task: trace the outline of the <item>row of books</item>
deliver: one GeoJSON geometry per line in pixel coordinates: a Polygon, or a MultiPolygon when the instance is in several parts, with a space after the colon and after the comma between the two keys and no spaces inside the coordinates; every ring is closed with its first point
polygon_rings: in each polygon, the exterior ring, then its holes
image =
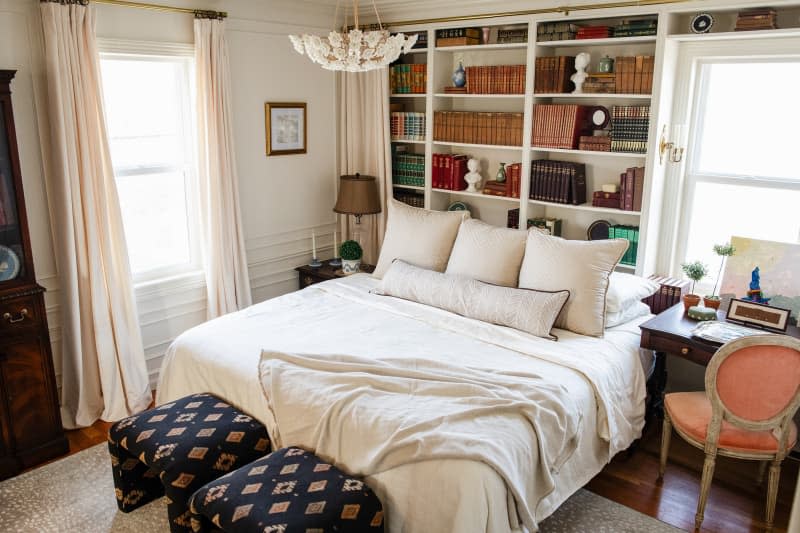
{"type": "Polygon", "coordinates": [[[398,64],[390,67],[390,85],[392,94],[421,94],[426,92],[427,82],[427,64],[398,64]]]}
{"type": "Polygon", "coordinates": [[[412,48],[413,49],[427,48],[428,44],[428,31],[419,31],[417,32],[404,32],[406,36],[411,37],[409,36],[416,35],[418,39],[412,48]]]}
{"type": "Polygon", "coordinates": [[[612,33],[613,37],[654,36],[657,32],[657,19],[642,19],[638,20],[627,20],[613,27],[612,33]]]}
{"type": "Polygon", "coordinates": [[[536,104],[534,108],[532,142],[535,147],[562,149],[577,149],[580,135],[591,135],[593,128],[591,118],[592,106],[572,104],[536,104]]]}
{"type": "Polygon", "coordinates": [[[444,29],[436,30],[436,47],[443,47],[452,46],[475,45],[480,44],[481,40],[481,28],[452,28],[450,29],[444,29]]]}
{"type": "Polygon", "coordinates": [[[586,203],[586,164],[566,161],[542,160],[533,160],[531,170],[531,185],[529,197],[534,200],[545,201],[554,203],[578,205],[586,203]]]}
{"type": "Polygon", "coordinates": [[[742,11],[738,13],[735,31],[765,30],[766,29],[777,29],[777,20],[776,22],[777,12],[771,8],[759,8],[755,9],[742,11]]]}
{"type": "Polygon", "coordinates": [[[598,39],[611,37],[612,33],[611,27],[607,25],[593,25],[589,26],[579,26],[575,38],[579,40],[586,39],[598,39]]]}
{"type": "Polygon", "coordinates": [[[466,163],[469,158],[467,155],[455,154],[433,153],[432,156],[432,187],[435,189],[444,189],[457,191],[466,189],[467,187],[464,177],[468,171],[466,163]]]}
{"type": "Polygon", "coordinates": [[[534,93],[568,93],[573,91],[575,87],[570,78],[575,71],[575,56],[560,56],[556,57],[536,57],[535,64],[534,93]]]}
{"type": "Polygon", "coordinates": [[[426,118],[424,112],[392,112],[390,115],[390,134],[392,140],[425,140],[425,135],[426,118]]]}
{"type": "Polygon", "coordinates": [[[620,261],[620,264],[631,266],[635,266],[637,257],[639,238],[639,226],[613,225],[609,226],[608,235],[610,239],[619,238],[625,239],[629,241],[629,246],[627,250],[620,261]]]}
{"type": "Polygon", "coordinates": [[[392,183],[400,185],[407,185],[424,187],[425,183],[425,158],[424,154],[407,153],[404,146],[393,146],[392,169],[392,183]]]}
{"type": "Polygon", "coordinates": [[[522,146],[523,113],[435,111],[434,116],[434,140],[439,141],[476,144],[522,146]]]}
{"type": "Polygon", "coordinates": [[[495,196],[499,196],[513,198],[520,198],[521,185],[522,163],[512,163],[505,165],[506,179],[504,182],[492,181],[487,181],[484,185],[483,190],[483,194],[495,196]]]}
{"type": "Polygon", "coordinates": [[[528,32],[527,28],[510,28],[508,29],[499,29],[497,33],[497,43],[499,44],[522,43],[527,43],[528,32]]]}
{"type": "MultiPolygon", "coordinates": [[[[527,221],[527,229],[534,227],[536,227],[548,234],[555,236],[561,236],[562,230],[562,220],[560,219],[548,217],[538,217],[536,218],[529,218],[527,221]]],[[[515,208],[507,211],[507,228],[519,229],[519,218],[520,212],[519,208],[515,208]]]]}
{"type": "Polygon", "coordinates": [[[393,195],[395,199],[413,207],[424,208],[424,194],[420,194],[405,190],[395,189],[393,195]]]}
{"type": "Polygon", "coordinates": [[[592,206],[599,207],[618,209],[628,211],[641,211],[644,180],[644,167],[632,167],[620,174],[620,186],[618,192],[610,192],[596,191],[593,193],[592,206]]]}
{"type": "Polygon", "coordinates": [[[652,89],[654,66],[654,56],[641,56],[617,57],[615,61],[615,89],[617,93],[628,94],[650,94],[652,89]]]}
{"type": "Polygon", "coordinates": [[[524,94],[525,90],[526,65],[502,65],[498,66],[472,66],[466,67],[466,93],[471,94],[524,94]]]}
{"type": "Polygon", "coordinates": [[[646,153],[647,149],[650,114],[650,105],[640,106],[614,106],[612,110],[611,143],[611,152],[646,153]]]}
{"type": "Polygon", "coordinates": [[[658,314],[667,309],[680,302],[683,291],[689,292],[691,281],[656,275],[655,274],[648,277],[652,280],[660,284],[659,290],[642,301],[650,307],[652,314],[658,314]]]}
{"type": "Polygon", "coordinates": [[[539,24],[537,27],[537,41],[540,42],[554,41],[575,39],[579,27],[575,24],[566,22],[545,22],[539,24]]]}

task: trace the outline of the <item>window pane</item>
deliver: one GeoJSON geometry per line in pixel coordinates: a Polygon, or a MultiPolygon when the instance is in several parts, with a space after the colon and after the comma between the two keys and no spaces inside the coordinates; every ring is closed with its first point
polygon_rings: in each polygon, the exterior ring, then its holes
{"type": "Polygon", "coordinates": [[[710,267],[712,278],[716,277],[720,258],[712,252],[713,244],[729,242],[732,236],[738,236],[759,239],[793,243],[798,242],[800,235],[800,191],[759,187],[699,182],[696,187],[692,210],[689,220],[687,249],[685,259],[689,261],[700,260],[710,267]],[[750,206],[758,206],[752,210],[750,206]]]}
{"type": "Polygon", "coordinates": [[[187,264],[191,262],[191,256],[186,199],[186,185],[183,173],[174,172],[148,175],[134,175],[116,178],[131,266],[134,273],[187,264]]]}
{"type": "Polygon", "coordinates": [[[698,131],[700,135],[695,144],[695,171],[733,176],[759,176],[800,180],[800,172],[796,163],[797,126],[800,121],[800,108],[797,104],[797,92],[800,85],[800,62],[745,62],[717,63],[703,66],[702,74],[707,83],[706,91],[700,95],[698,131]]]}

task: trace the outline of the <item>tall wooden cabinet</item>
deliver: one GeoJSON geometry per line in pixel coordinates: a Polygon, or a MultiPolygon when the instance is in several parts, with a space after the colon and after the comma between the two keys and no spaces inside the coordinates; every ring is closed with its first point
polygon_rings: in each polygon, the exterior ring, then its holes
{"type": "Polygon", "coordinates": [[[12,109],[10,85],[16,71],[0,70],[0,479],[7,478],[26,468],[67,452],[68,444],[62,429],[44,301],[44,288],[36,283],[22,184],[15,128],[12,109]]]}

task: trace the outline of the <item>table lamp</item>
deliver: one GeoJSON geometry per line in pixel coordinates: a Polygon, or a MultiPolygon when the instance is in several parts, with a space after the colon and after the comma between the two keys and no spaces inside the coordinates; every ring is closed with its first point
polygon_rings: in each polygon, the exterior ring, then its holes
{"type": "MultiPolygon", "coordinates": [[[[340,180],[337,201],[333,209],[336,213],[355,216],[356,224],[360,224],[362,215],[381,213],[381,206],[376,177],[357,173],[353,175],[341,175],[340,180]]],[[[335,249],[331,265],[336,266],[340,264],[338,249],[335,249]]]]}

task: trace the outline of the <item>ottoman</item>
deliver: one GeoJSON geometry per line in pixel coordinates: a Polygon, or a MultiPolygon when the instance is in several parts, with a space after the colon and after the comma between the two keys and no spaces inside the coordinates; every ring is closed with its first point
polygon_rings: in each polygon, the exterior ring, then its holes
{"type": "Polygon", "coordinates": [[[110,429],[108,439],[117,502],[120,510],[129,512],[165,494],[168,499],[168,514],[171,532],[191,532],[188,501],[192,494],[203,485],[268,453],[270,444],[266,429],[262,424],[211,394],[203,393],[183,398],[117,422],[110,429]]]}
{"type": "Polygon", "coordinates": [[[384,532],[382,504],[372,490],[361,480],[347,474],[302,448],[284,448],[205,485],[193,495],[190,502],[192,527],[196,533],[208,533],[221,531],[229,533],[327,533],[338,532],[367,533],[384,532]]]}

